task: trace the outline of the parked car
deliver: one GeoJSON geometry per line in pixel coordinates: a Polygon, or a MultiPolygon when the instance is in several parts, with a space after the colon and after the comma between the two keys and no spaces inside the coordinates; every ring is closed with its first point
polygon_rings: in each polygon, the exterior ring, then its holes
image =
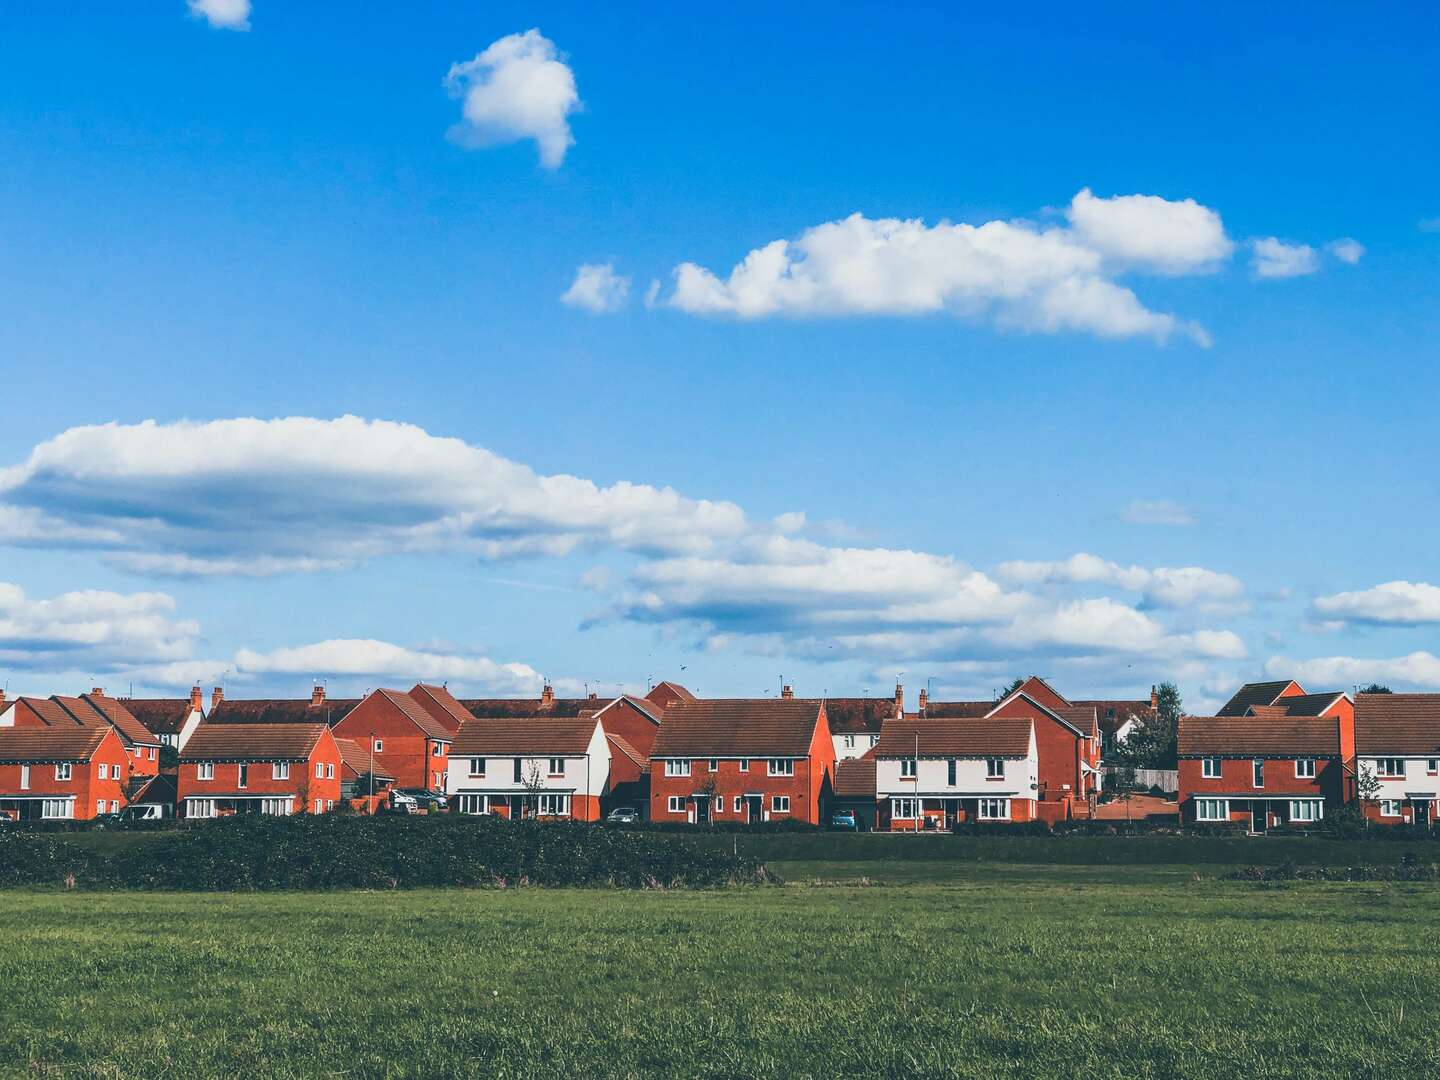
{"type": "Polygon", "coordinates": [[[97,829],[102,829],[121,826],[125,820],[120,812],[111,813],[97,814],[92,821],[92,826],[97,829]]]}
{"type": "Polygon", "coordinates": [[[130,805],[120,812],[119,819],[125,823],[143,821],[161,820],[166,816],[164,805],[156,803],[130,805]]]}
{"type": "Polygon", "coordinates": [[[640,816],[634,807],[617,807],[607,815],[606,822],[630,824],[640,822],[640,816]]]}
{"type": "Polygon", "coordinates": [[[839,810],[832,813],[829,824],[830,829],[850,831],[860,831],[855,811],[851,810],[839,810]]]}
{"type": "Polygon", "coordinates": [[[417,813],[445,809],[448,804],[447,798],[442,794],[423,789],[397,789],[391,793],[392,810],[398,802],[405,806],[406,812],[417,813]]]}

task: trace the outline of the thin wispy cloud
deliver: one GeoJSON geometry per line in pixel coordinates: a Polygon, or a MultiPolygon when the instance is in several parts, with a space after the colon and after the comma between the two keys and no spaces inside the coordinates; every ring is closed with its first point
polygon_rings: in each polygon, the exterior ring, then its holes
{"type": "Polygon", "coordinates": [[[187,7],[192,17],[203,19],[213,28],[247,32],[250,28],[249,17],[251,13],[251,0],[187,0],[187,7]]]}
{"type": "Polygon", "coordinates": [[[1310,245],[1286,242],[1274,237],[1254,239],[1251,243],[1252,256],[1251,267],[1255,277],[1259,279],[1279,279],[1310,275],[1316,273],[1320,266],[1318,253],[1310,245]]]}
{"type": "Polygon", "coordinates": [[[1122,508],[1119,514],[1121,520],[1130,524],[1187,527],[1195,524],[1195,517],[1191,510],[1183,505],[1170,500],[1151,500],[1135,499],[1122,508]]]}

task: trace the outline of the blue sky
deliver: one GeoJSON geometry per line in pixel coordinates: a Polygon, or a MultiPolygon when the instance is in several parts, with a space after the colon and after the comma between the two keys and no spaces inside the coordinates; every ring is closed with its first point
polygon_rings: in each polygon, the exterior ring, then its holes
{"type": "Polygon", "coordinates": [[[126,8],[49,5],[0,13],[10,52],[0,72],[0,359],[9,406],[0,442],[0,675],[13,692],[72,691],[77,681],[166,692],[223,676],[234,693],[302,694],[313,676],[348,691],[430,676],[476,692],[527,693],[543,673],[568,690],[677,676],[708,693],[761,694],[784,676],[805,693],[885,692],[897,672],[946,696],[984,695],[1016,673],[1044,672],[1073,694],[1136,693],[1171,677],[1199,708],[1242,678],[1296,674],[1321,689],[1370,680],[1439,689],[1434,419],[1440,244],[1433,8],[1312,6],[1304,14],[1216,3],[1158,10],[1041,5],[1000,15],[935,6],[785,5],[704,16],[660,4],[617,20],[584,5],[410,4],[403,22],[382,7],[211,0],[210,17],[179,0],[126,8]],[[584,265],[630,282],[617,311],[561,303],[584,265]],[[731,279],[733,267],[788,240],[776,278],[731,279]]]}

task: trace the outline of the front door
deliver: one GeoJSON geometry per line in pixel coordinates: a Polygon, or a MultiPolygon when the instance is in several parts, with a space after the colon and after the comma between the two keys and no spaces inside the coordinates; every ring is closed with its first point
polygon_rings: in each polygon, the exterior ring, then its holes
{"type": "Polygon", "coordinates": [[[744,797],[747,813],[747,823],[758,823],[762,821],[762,796],[758,795],[748,795],[744,797]]]}
{"type": "Polygon", "coordinates": [[[707,796],[694,796],[695,816],[695,822],[698,824],[708,824],[710,820],[711,806],[711,799],[707,796]]]}
{"type": "Polygon", "coordinates": [[[1428,827],[1430,823],[1431,809],[1431,802],[1428,800],[1418,800],[1413,803],[1414,813],[1414,823],[1417,825],[1428,827]]]}
{"type": "Polygon", "coordinates": [[[1262,833],[1266,832],[1267,824],[1267,815],[1266,804],[1262,802],[1252,802],[1251,807],[1252,831],[1256,833],[1262,833]]]}

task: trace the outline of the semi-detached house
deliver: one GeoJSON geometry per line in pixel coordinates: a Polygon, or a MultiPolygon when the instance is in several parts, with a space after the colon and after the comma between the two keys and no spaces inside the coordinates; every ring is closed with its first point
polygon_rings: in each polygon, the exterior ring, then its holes
{"type": "Polygon", "coordinates": [[[1440,792],[1440,694],[1359,694],[1355,700],[1356,775],[1368,778],[1377,788],[1370,797],[1363,799],[1361,808],[1366,817],[1380,824],[1434,824],[1440,792]]]}
{"type": "Polygon", "coordinates": [[[611,749],[603,729],[596,717],[528,717],[476,718],[465,722],[455,736],[446,790],[456,812],[467,814],[496,814],[513,820],[534,817],[598,821],[610,776],[611,749]]]}
{"type": "Polygon", "coordinates": [[[886,722],[874,752],[875,795],[879,805],[877,827],[900,831],[917,831],[927,827],[948,829],[959,823],[979,821],[1022,822],[1036,818],[1039,766],[1034,722],[1029,717],[990,717],[980,718],[901,719],[886,722]]]}
{"type": "Polygon", "coordinates": [[[126,804],[126,793],[130,772],[128,751],[114,728],[98,725],[57,724],[52,726],[0,728],[0,814],[18,821],[63,820],[89,820],[102,813],[118,813],[126,804]]]}
{"type": "Polygon", "coordinates": [[[342,758],[335,737],[324,723],[206,724],[201,724],[180,754],[176,796],[181,816],[193,819],[252,813],[279,815],[332,812],[341,800],[342,758]]]}

